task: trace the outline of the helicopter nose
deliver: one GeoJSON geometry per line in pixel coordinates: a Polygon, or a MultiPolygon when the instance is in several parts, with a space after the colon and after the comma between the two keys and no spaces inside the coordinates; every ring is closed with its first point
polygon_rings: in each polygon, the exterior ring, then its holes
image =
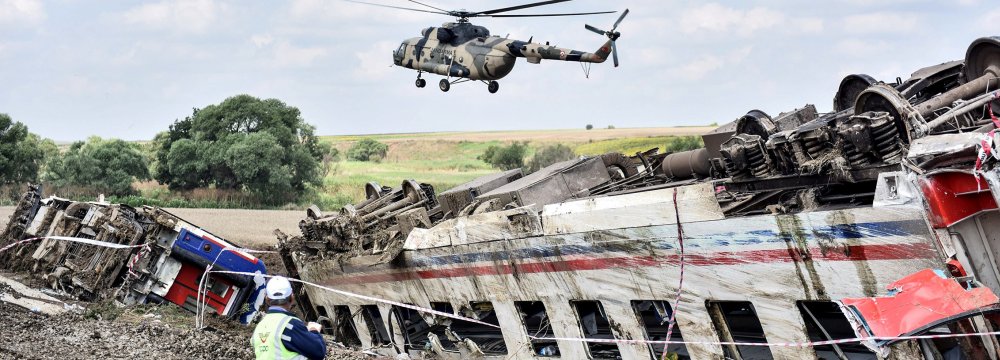
{"type": "Polygon", "coordinates": [[[407,44],[408,43],[404,42],[393,52],[393,56],[394,62],[397,66],[402,64],[402,62],[405,56],[405,51],[407,47],[407,44]]]}

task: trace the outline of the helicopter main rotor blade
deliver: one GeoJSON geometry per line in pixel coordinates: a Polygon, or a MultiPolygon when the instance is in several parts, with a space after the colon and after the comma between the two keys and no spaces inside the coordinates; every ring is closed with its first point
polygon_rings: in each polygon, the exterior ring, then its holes
{"type": "Polygon", "coordinates": [[[423,3],[413,0],[408,0],[411,2],[430,8],[440,11],[444,12],[448,12],[448,10],[443,9],[436,7],[423,3]]]}
{"type": "Polygon", "coordinates": [[[611,42],[612,48],[613,60],[615,68],[616,67],[620,66],[619,65],[618,53],[615,40],[611,42]]]}
{"type": "Polygon", "coordinates": [[[544,1],[510,7],[494,9],[484,11],[474,12],[471,14],[475,16],[484,15],[488,15],[511,11],[540,6],[570,1],[572,0],[547,0],[549,1],[544,1]]]}
{"type": "Polygon", "coordinates": [[[585,24],[585,28],[600,35],[605,35],[606,33],[604,30],[597,28],[588,24],[585,24]]]}
{"type": "Polygon", "coordinates": [[[411,8],[394,6],[379,4],[353,0],[341,0],[348,2],[368,5],[382,7],[398,9],[405,10],[421,12],[438,14],[449,15],[453,14],[446,12],[432,11],[428,10],[411,8]]]}
{"type": "Polygon", "coordinates": [[[615,31],[620,24],[628,13],[629,13],[629,9],[626,9],[614,24],[611,31],[615,31]]]}
{"type": "Polygon", "coordinates": [[[567,16],[592,15],[597,14],[603,14],[614,13],[617,11],[604,11],[600,12],[573,13],[544,14],[528,14],[520,15],[522,14],[514,15],[480,15],[480,17],[507,18],[524,17],[544,17],[567,16]]]}

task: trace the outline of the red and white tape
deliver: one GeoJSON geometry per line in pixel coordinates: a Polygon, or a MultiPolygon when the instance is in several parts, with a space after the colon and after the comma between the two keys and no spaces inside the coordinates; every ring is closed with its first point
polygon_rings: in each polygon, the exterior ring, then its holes
{"type": "Polygon", "coordinates": [[[73,242],[115,249],[135,248],[144,246],[144,244],[134,245],[126,245],[101,241],[91,239],[60,236],[46,236],[44,237],[39,237],[24,239],[10,244],[0,249],[0,253],[4,252],[18,245],[34,241],[44,240],[48,239],[73,242]]]}

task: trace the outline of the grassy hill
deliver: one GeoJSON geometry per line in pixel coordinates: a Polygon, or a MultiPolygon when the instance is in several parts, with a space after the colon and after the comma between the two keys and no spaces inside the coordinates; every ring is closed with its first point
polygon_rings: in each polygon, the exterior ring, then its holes
{"type": "Polygon", "coordinates": [[[440,192],[483,175],[499,171],[477,158],[491,145],[505,145],[517,140],[529,143],[528,159],[532,156],[534,150],[548,145],[563,144],[572,148],[577,155],[597,155],[609,152],[619,152],[630,154],[656,147],[666,148],[681,136],[695,136],[710,131],[713,127],[679,127],[675,128],[650,128],[571,130],[472,132],[451,132],[338,136],[326,136],[321,139],[331,142],[343,154],[356,142],[365,138],[371,138],[387,144],[389,148],[386,158],[380,162],[364,162],[341,160],[333,164],[330,172],[324,180],[324,193],[320,195],[320,206],[325,210],[332,210],[346,203],[361,201],[364,196],[364,184],[372,180],[384,186],[398,187],[403,180],[410,179],[433,185],[436,191],[440,192]]]}

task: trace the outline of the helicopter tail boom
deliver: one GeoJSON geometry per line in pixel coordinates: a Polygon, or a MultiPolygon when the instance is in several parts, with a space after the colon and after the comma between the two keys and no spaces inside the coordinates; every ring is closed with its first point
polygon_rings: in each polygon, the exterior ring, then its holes
{"type": "Polygon", "coordinates": [[[546,45],[522,42],[515,42],[511,47],[511,54],[518,57],[526,57],[529,63],[539,63],[541,59],[550,60],[571,61],[578,62],[601,63],[606,62],[612,51],[612,41],[608,40],[599,48],[594,53],[569,49],[546,45]]]}

